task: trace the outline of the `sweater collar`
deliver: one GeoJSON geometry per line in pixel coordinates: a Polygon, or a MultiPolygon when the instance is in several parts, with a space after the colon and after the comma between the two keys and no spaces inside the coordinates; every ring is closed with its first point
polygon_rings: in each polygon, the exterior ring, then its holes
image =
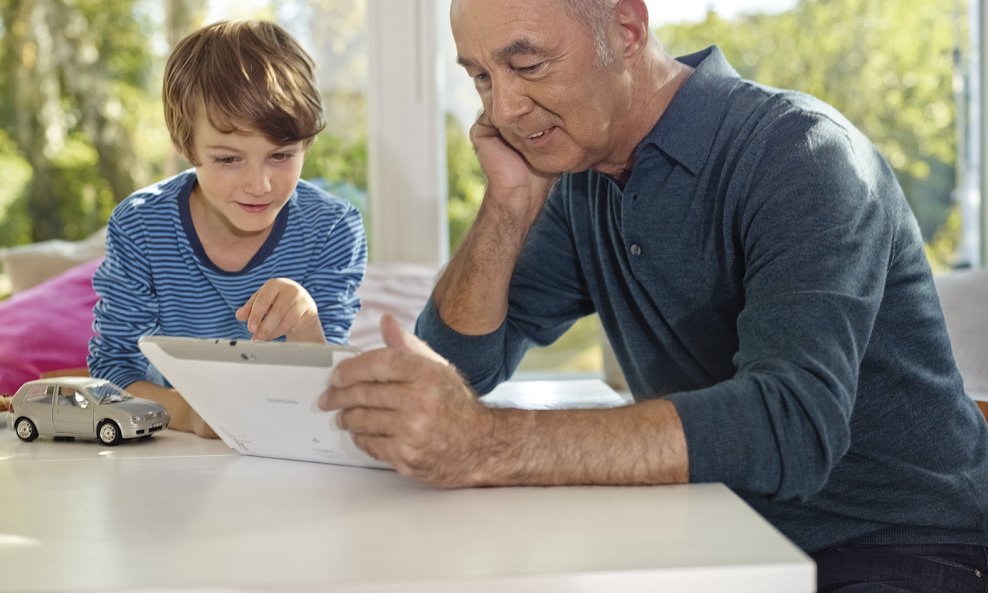
{"type": "Polygon", "coordinates": [[[701,170],[710,151],[728,107],[727,97],[741,80],[740,76],[729,64],[719,48],[712,46],[699,52],[678,58],[677,60],[694,68],[694,72],[684,83],[654,127],[639,145],[637,151],[648,145],[655,146],[695,175],[701,170]]]}

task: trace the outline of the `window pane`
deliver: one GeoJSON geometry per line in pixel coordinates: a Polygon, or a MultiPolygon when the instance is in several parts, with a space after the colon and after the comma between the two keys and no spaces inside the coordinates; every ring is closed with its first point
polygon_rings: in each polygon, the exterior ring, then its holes
{"type": "Polygon", "coordinates": [[[649,1],[652,24],[670,53],[678,55],[697,51],[715,42],[742,76],[770,86],[805,91],[835,106],[876,144],[895,172],[921,228],[931,265],[937,272],[973,263],[970,249],[965,250],[963,217],[977,221],[977,212],[964,212],[959,205],[962,195],[969,195],[959,155],[966,143],[963,67],[968,53],[967,3],[954,0],[768,0],[741,2],[710,2],[711,9],[701,14],[662,10],[669,3],[649,1]]]}

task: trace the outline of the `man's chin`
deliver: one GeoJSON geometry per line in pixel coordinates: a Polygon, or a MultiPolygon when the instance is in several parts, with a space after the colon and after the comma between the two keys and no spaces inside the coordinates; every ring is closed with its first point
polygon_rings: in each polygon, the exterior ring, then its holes
{"type": "Polygon", "coordinates": [[[529,151],[525,151],[517,150],[525,159],[531,169],[536,173],[547,176],[556,176],[566,173],[572,173],[586,170],[567,162],[556,154],[537,153],[533,154],[529,151]]]}

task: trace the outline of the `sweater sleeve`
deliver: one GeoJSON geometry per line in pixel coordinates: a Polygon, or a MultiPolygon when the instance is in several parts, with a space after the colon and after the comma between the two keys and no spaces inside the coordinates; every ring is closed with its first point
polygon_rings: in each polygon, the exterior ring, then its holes
{"type": "Polygon", "coordinates": [[[743,158],[737,176],[746,180],[734,217],[735,233],[744,254],[744,304],[736,323],[739,341],[734,378],[706,388],[669,395],[681,417],[688,446],[691,482],[720,481],[731,487],[784,500],[805,500],[824,487],[835,465],[848,452],[859,372],[885,291],[897,227],[909,222],[897,221],[882,200],[902,196],[887,165],[861,136],[850,137],[845,129],[822,117],[805,125],[790,122],[786,133],[769,134],[743,158]]]}
{"type": "Polygon", "coordinates": [[[148,362],[137,346],[139,338],[155,332],[158,322],[158,302],[151,276],[146,235],[142,231],[136,216],[126,216],[126,201],[110,219],[107,233],[105,258],[94,274],[93,285],[99,299],[94,308],[94,335],[89,344],[88,365],[92,376],[106,379],[122,387],[148,378],[148,362]]]}
{"type": "Polygon", "coordinates": [[[416,324],[416,334],[459,369],[479,394],[488,393],[513,374],[527,350],[534,346],[542,347],[554,342],[579,318],[594,312],[575,251],[562,192],[558,183],[548,198],[545,206],[529,233],[513,273],[510,285],[508,314],[499,328],[485,336],[469,336],[461,334],[444,324],[433,301],[429,301],[416,324]]]}

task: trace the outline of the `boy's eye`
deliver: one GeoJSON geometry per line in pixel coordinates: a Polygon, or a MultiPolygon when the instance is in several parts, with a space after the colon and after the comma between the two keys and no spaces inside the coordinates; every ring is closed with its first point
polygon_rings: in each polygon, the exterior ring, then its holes
{"type": "Polygon", "coordinates": [[[295,154],[292,152],[279,152],[271,155],[272,160],[279,162],[291,159],[295,154]]]}
{"type": "Polygon", "coordinates": [[[221,157],[214,157],[214,162],[224,165],[230,165],[235,163],[239,160],[238,157],[232,156],[223,156],[221,157]]]}

